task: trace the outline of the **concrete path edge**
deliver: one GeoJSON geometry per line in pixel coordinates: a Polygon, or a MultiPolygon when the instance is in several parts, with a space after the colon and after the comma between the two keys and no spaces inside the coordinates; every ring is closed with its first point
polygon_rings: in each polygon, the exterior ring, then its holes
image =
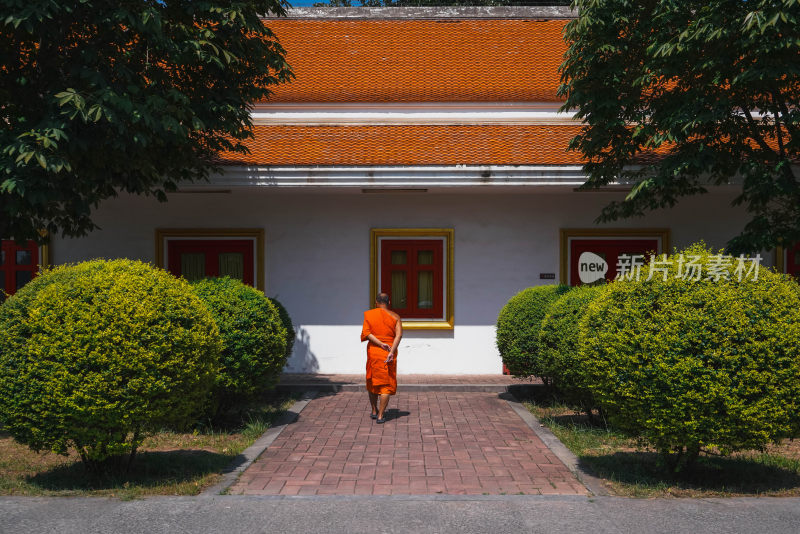
{"type": "Polygon", "coordinates": [[[591,493],[598,496],[608,496],[609,492],[604,486],[602,480],[587,472],[581,467],[577,456],[573,453],[518,400],[511,394],[500,395],[517,414],[545,444],[566,466],[591,493]]]}
{"type": "Polygon", "coordinates": [[[214,497],[223,493],[236,482],[238,478],[275,440],[286,427],[297,419],[300,413],[318,394],[318,390],[304,391],[301,398],[292,405],[278,421],[263,434],[249,447],[237,456],[232,463],[223,473],[222,479],[202,492],[198,497],[207,498],[214,497]]]}

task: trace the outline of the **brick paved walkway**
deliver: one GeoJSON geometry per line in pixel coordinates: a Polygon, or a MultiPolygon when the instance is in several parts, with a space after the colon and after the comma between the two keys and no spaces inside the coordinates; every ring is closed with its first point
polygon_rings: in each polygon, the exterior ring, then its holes
{"type": "Polygon", "coordinates": [[[336,394],[324,394],[311,401],[294,424],[289,425],[257,461],[248,468],[230,490],[232,494],[288,495],[492,494],[586,494],[585,488],[496,393],[463,393],[401,392],[391,400],[387,423],[378,426],[370,419],[366,393],[341,392],[336,394]]]}

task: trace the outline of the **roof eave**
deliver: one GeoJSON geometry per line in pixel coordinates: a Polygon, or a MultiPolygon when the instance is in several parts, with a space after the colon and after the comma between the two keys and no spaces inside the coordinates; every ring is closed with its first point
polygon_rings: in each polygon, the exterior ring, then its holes
{"type": "Polygon", "coordinates": [[[444,6],[442,7],[297,7],[288,10],[287,17],[266,16],[265,20],[280,18],[303,19],[349,19],[353,20],[386,19],[403,19],[416,20],[439,19],[533,19],[538,20],[573,19],[577,17],[577,11],[573,11],[569,6],[444,6]]]}

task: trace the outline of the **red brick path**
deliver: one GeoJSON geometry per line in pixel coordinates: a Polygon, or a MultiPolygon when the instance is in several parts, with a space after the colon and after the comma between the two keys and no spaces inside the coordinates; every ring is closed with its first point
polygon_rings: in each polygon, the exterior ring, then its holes
{"type": "Polygon", "coordinates": [[[324,394],[311,401],[294,424],[289,425],[253,465],[244,472],[230,491],[234,494],[289,495],[493,494],[586,494],[585,488],[496,393],[400,393],[391,400],[386,424],[379,425],[370,420],[367,393],[341,393],[324,394]]]}

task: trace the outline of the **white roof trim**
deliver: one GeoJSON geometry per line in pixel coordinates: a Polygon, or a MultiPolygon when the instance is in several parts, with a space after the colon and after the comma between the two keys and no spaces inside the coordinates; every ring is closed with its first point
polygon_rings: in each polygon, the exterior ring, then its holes
{"type": "Polygon", "coordinates": [[[415,188],[479,186],[554,186],[577,187],[584,183],[585,177],[580,166],[456,166],[378,166],[346,167],[342,166],[320,167],[228,167],[222,174],[211,177],[208,182],[194,184],[181,189],[201,191],[205,188],[236,187],[306,187],[322,188],[335,187],[380,188],[415,188]]]}
{"type": "MultiPolygon", "coordinates": [[[[439,7],[294,7],[288,10],[288,18],[337,19],[473,19],[520,19],[524,20],[537,19],[571,19],[577,17],[577,12],[571,10],[570,6],[443,6],[439,7]]],[[[279,18],[273,16],[265,18],[279,18]]]]}
{"type": "Polygon", "coordinates": [[[486,125],[492,124],[541,125],[557,125],[576,124],[572,113],[559,112],[560,105],[556,103],[456,103],[424,104],[260,104],[253,107],[251,117],[255,125],[403,125],[407,124],[426,125],[461,125],[465,124],[486,125]]]}

